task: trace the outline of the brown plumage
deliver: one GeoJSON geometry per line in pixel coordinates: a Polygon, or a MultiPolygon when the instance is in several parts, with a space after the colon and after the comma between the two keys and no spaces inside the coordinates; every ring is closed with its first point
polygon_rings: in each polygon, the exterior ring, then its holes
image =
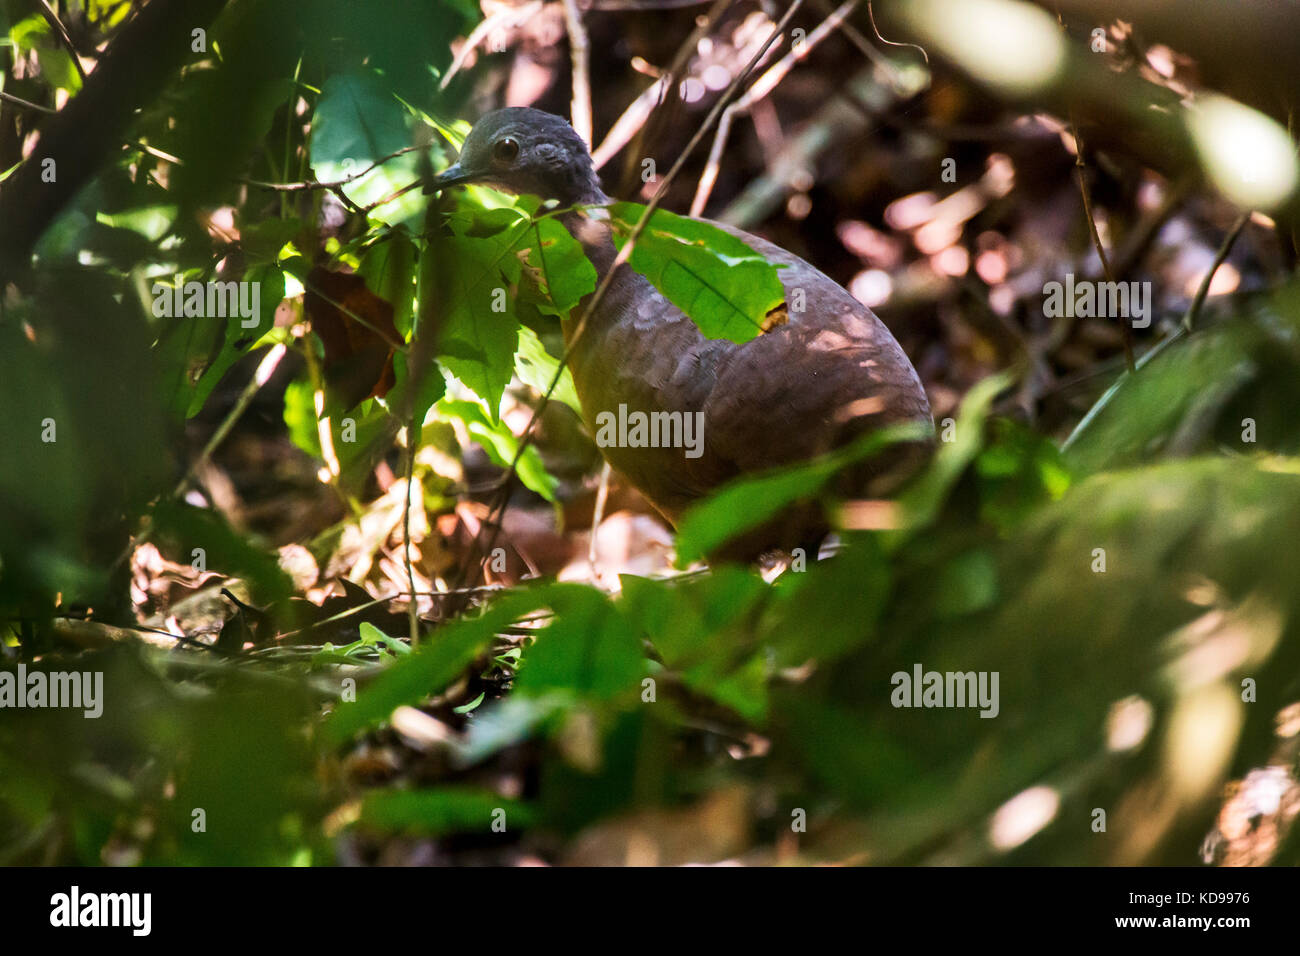
{"type": "MultiPolygon", "coordinates": [[[[760,238],[719,223],[711,223],[737,237],[775,265],[789,302],[800,289],[805,309],[744,344],[705,338],[693,321],[627,265],[620,266],[572,353],[570,364],[588,428],[597,433],[597,416],[625,405],[629,410],[703,413],[703,448],[700,457],[687,457],[681,448],[602,447],[605,457],[675,525],[688,507],[729,479],[812,458],[869,431],[897,422],[932,420],[926,395],[908,358],[883,323],[839,285],[800,258],[760,238]]],[[[607,203],[584,144],[563,119],[535,110],[514,108],[487,113],[472,129],[458,162],[434,180],[432,188],[473,181],[556,200],[566,205],[607,203]]],[[[817,508],[794,510],[728,549],[727,556],[752,557],[768,549],[815,545],[827,528],[817,508]]],[[[608,224],[577,210],[563,219],[603,279],[617,255],[608,224]]],[[[889,491],[919,452],[915,446],[869,462],[852,476],[857,491],[874,494],[889,491]]],[[[588,303],[584,300],[565,324],[566,341],[572,342],[577,321],[588,303]]]]}

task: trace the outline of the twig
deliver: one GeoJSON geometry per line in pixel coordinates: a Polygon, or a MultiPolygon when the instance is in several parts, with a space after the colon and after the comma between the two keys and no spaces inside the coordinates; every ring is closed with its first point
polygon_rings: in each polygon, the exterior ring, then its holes
{"type": "MultiPolygon", "coordinates": [[[[897,69],[892,62],[873,46],[851,22],[846,22],[840,26],[841,33],[865,56],[877,67],[890,74],[897,74],[897,69]]],[[[814,5],[825,15],[829,16],[834,10],[830,0],[814,0],[814,5]]]]}
{"type": "Polygon", "coordinates": [[[0,91],[0,101],[10,102],[23,107],[49,115],[53,115],[57,114],[58,110],[21,98],[15,95],[0,91]]]}
{"type": "Polygon", "coordinates": [[[534,427],[559,382],[565,368],[590,319],[608,291],[617,272],[630,258],[637,241],[648,226],[650,218],[662,202],[669,188],[694,150],[713,127],[737,91],[782,33],[790,20],[803,4],[803,0],[794,0],[764,43],[724,91],[663,179],[608,270],[592,294],[568,342],[550,383],[527,423],[496,500],[466,557],[457,583],[464,584],[471,566],[481,572],[478,556],[490,553],[500,529],[499,523],[492,516],[506,505],[523,454],[531,444],[534,427]],[[478,547],[483,528],[490,528],[486,547],[478,547]]]}
{"type": "Polygon", "coordinates": [[[367,214],[374,209],[393,201],[410,191],[424,185],[424,180],[418,180],[399,188],[386,196],[367,205],[359,208],[363,214],[367,214]]]}
{"type": "Polygon", "coordinates": [[[597,534],[603,519],[607,500],[612,468],[608,462],[603,462],[592,518],[588,554],[588,561],[594,577],[596,574],[597,546],[597,534]]]}
{"type": "Polygon", "coordinates": [[[722,157],[735,116],[750,109],[754,103],[770,94],[799,61],[803,59],[841,24],[861,0],[846,0],[813,30],[798,47],[794,47],[755,82],[746,93],[726,108],[719,123],[705,169],[701,176],[689,213],[692,217],[701,215],[715,184],[722,157]]]}
{"type": "Polygon", "coordinates": [[[592,102],[589,75],[589,41],[576,0],[563,0],[564,15],[568,34],[572,65],[572,91],[571,112],[572,126],[588,147],[592,146],[593,132],[592,102]]]}
{"type": "MultiPolygon", "coordinates": [[[[39,140],[0,195],[0,284],[28,273],[32,248],[69,201],[99,172],[132,123],[138,110],[153,100],[161,87],[188,56],[191,29],[208,26],[226,6],[225,0],[152,0],[138,9],[112,40],[80,92],[43,126],[39,140]],[[47,158],[57,161],[58,178],[54,184],[41,181],[47,158]]],[[[50,321],[61,326],[67,320],[52,314],[50,321]]]]}
{"type": "MultiPolygon", "coordinates": [[[[1122,282],[1144,257],[1164,225],[1181,206],[1191,192],[1196,177],[1189,175],[1181,178],[1171,185],[1160,207],[1131,230],[1121,247],[1115,253],[1111,265],[1114,278],[1122,282]]],[[[1046,353],[1054,353],[1072,338],[1076,330],[1083,321],[1083,316],[1074,315],[1067,323],[1059,324],[1048,336],[1042,351],[1046,353]]]]}
{"type": "Polygon", "coordinates": [[[475,49],[495,28],[507,29],[524,24],[543,8],[543,0],[531,0],[520,7],[503,7],[477,25],[468,38],[439,84],[439,89],[445,89],[475,49]]]}
{"type": "MultiPolygon", "coordinates": [[[[1085,216],[1092,242],[1100,260],[1106,281],[1113,284],[1115,279],[1097,228],[1085,175],[1084,146],[1072,108],[1068,117],[1068,125],[1075,149],[1075,171],[1085,216]]],[[[1123,346],[1127,370],[1131,373],[1136,371],[1131,328],[1126,317],[1122,317],[1121,328],[1123,346]]],[[[1062,32],[1066,30],[1058,4],[1055,13],[1062,32]]]]}
{"type": "Polygon", "coordinates": [[[929,64],[928,54],[924,48],[917,44],[905,42],[901,42],[889,41],[882,36],[874,20],[874,12],[872,4],[869,0],[868,5],[868,12],[873,32],[877,39],[884,44],[891,46],[902,47],[908,47],[916,49],[921,53],[926,64],[929,64]]]}
{"type": "Polygon", "coordinates": [[[238,180],[250,186],[284,192],[292,192],[316,190],[320,189],[335,190],[366,176],[375,169],[400,156],[416,150],[418,146],[406,146],[374,162],[364,170],[335,181],[323,182],[312,180],[287,183],[274,183],[245,179],[238,180]]]}
{"type": "Polygon", "coordinates": [[[46,0],[39,0],[42,13],[66,49],[74,67],[83,85],[87,79],[87,75],[80,61],[79,55],[73,44],[69,34],[55,12],[46,0]]]}
{"type": "Polygon", "coordinates": [[[411,557],[410,516],[415,452],[418,441],[419,426],[413,413],[408,420],[407,437],[406,488],[403,515],[404,562],[408,580],[412,595],[408,605],[408,625],[409,637],[412,647],[418,646],[419,638],[418,600],[414,595],[417,590],[411,557]]]}
{"type": "Polygon", "coordinates": [[[197,473],[210,458],[251,403],[257,392],[269,380],[287,351],[285,344],[278,344],[269,351],[259,364],[253,376],[245,386],[236,402],[172,492],[172,498],[179,498],[187,491],[197,473]]]}
{"type": "Polygon", "coordinates": [[[177,166],[181,166],[185,163],[178,157],[143,143],[129,141],[124,144],[125,148],[132,149],[177,166]]]}
{"type": "MultiPolygon", "coordinates": [[[[697,18],[695,29],[679,47],[670,64],[660,77],[661,83],[653,87],[658,90],[659,99],[655,102],[655,106],[662,106],[673,92],[679,75],[684,71],[691,57],[697,50],[702,39],[710,33],[714,26],[730,6],[733,0],[715,0],[704,17],[697,18]]],[[[641,126],[625,163],[620,186],[625,189],[635,168],[635,158],[644,154],[642,148],[647,136],[657,132],[659,122],[652,109],[642,121],[649,120],[648,125],[641,126]]]]}
{"type": "Polygon", "coordinates": [[[1251,216],[1251,211],[1247,210],[1241,214],[1221,244],[1210,266],[1202,280],[1192,301],[1182,321],[1182,325],[1185,331],[1190,333],[1193,329],[1196,318],[1207,296],[1213,277],[1226,258],[1251,216]]]}
{"type": "Polygon", "coordinates": [[[667,82],[666,78],[661,76],[636,98],[625,110],[606,135],[604,140],[592,151],[593,167],[599,170],[630,141],[634,138],[663,96],[667,82]]]}

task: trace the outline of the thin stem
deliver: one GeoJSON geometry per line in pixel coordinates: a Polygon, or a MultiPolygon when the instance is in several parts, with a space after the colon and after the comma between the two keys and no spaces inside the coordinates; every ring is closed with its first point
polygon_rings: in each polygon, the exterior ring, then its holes
{"type": "Polygon", "coordinates": [[[245,386],[236,402],[172,492],[172,498],[180,498],[188,489],[198,472],[206,463],[250,405],[257,392],[271,377],[287,350],[286,345],[278,344],[271,349],[259,364],[253,376],[245,386]]]}
{"type": "Polygon", "coordinates": [[[589,71],[589,41],[576,0],[562,0],[571,55],[572,89],[571,116],[573,128],[590,149],[593,142],[593,118],[589,71]]]}
{"type": "Polygon", "coordinates": [[[351,183],[365,176],[375,169],[400,156],[416,150],[418,146],[406,146],[374,162],[363,170],[335,181],[323,182],[313,180],[288,183],[272,183],[241,178],[240,182],[254,187],[284,192],[293,192],[323,189],[334,190],[351,183]]]}
{"type": "Polygon", "coordinates": [[[83,85],[87,79],[87,75],[80,61],[79,55],[72,42],[69,34],[57,15],[46,0],[39,0],[42,13],[66,49],[74,67],[83,85]]]}
{"type": "Polygon", "coordinates": [[[58,110],[24,99],[12,94],[0,91],[0,101],[10,102],[29,109],[49,115],[56,115],[58,110]]]}
{"type": "Polygon", "coordinates": [[[1197,317],[1207,296],[1214,276],[1226,258],[1251,216],[1251,211],[1247,210],[1241,214],[1221,244],[1210,266],[1202,280],[1182,322],[1183,329],[1188,332],[1192,331],[1197,317]]]}
{"type": "Polygon", "coordinates": [[[408,605],[408,625],[409,637],[412,647],[418,646],[419,640],[418,613],[418,599],[414,596],[417,591],[411,556],[410,518],[415,452],[417,444],[418,424],[413,413],[408,422],[407,436],[406,487],[403,514],[404,559],[407,576],[412,595],[408,605]]]}
{"type": "Polygon", "coordinates": [[[690,212],[691,217],[702,214],[716,180],[722,156],[735,115],[749,111],[755,103],[769,95],[799,61],[805,58],[849,16],[861,0],[846,0],[823,20],[801,43],[795,46],[755,82],[744,95],[727,107],[719,123],[706,167],[699,181],[690,212]]]}

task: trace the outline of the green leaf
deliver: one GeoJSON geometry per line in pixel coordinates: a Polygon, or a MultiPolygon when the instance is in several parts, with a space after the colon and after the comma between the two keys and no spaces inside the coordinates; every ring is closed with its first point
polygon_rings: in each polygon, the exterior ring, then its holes
{"type": "MultiPolygon", "coordinates": [[[[341,481],[345,488],[356,489],[366,481],[375,464],[390,447],[398,427],[389,411],[377,400],[367,399],[349,412],[329,417],[333,448],[340,465],[341,481]],[[345,441],[345,428],[353,441],[345,441]]],[[[322,458],[313,385],[304,379],[289,383],[284,396],[284,418],[292,442],[313,457],[322,458]]],[[[436,372],[426,378],[426,385],[436,385],[442,381],[436,372]]]]}
{"type": "Polygon", "coordinates": [[[513,374],[519,324],[512,302],[511,287],[519,280],[521,265],[513,250],[528,229],[526,225],[487,238],[447,237],[430,246],[429,254],[444,257],[440,267],[440,290],[445,319],[441,342],[441,363],[484,401],[493,422],[498,420],[501,397],[513,374]]]}
{"type": "Polygon", "coordinates": [[[491,791],[466,787],[442,787],[435,789],[412,791],[379,791],[370,793],[363,802],[360,817],[361,824],[383,830],[434,835],[472,831],[491,834],[493,825],[503,810],[506,827],[526,827],[533,821],[534,813],[529,805],[503,797],[491,791]]]}
{"type": "Polygon", "coordinates": [[[240,246],[244,251],[246,261],[250,264],[276,264],[285,246],[294,240],[305,226],[300,219],[284,219],[274,218],[251,224],[240,222],[240,246]]]}
{"type": "Polygon", "coordinates": [[[937,452],[925,470],[907,487],[898,500],[903,516],[904,529],[887,534],[893,541],[901,540],[934,521],[952,488],[984,446],[984,427],[993,399],[1010,384],[1010,376],[1004,373],[986,378],[971,388],[963,400],[951,433],[953,439],[941,441],[937,452]]]}
{"type": "Polygon", "coordinates": [[[597,275],[582,246],[556,218],[535,220],[526,241],[532,242],[526,259],[539,285],[540,296],[534,300],[540,312],[565,318],[587,294],[593,293],[596,286],[597,275]]]}
{"type": "Polygon", "coordinates": [[[334,744],[342,743],[361,731],[387,721],[394,710],[401,705],[414,705],[444,689],[457,678],[498,631],[508,626],[537,605],[528,602],[529,592],[523,592],[497,602],[477,618],[458,620],[437,630],[413,653],[397,661],[371,683],[359,688],[355,702],[340,702],[321,728],[325,739],[334,744]]]}
{"type": "Polygon", "coordinates": [[[404,229],[391,229],[367,250],[357,272],[365,278],[367,288],[392,305],[394,326],[404,338],[409,336],[414,303],[415,285],[416,246],[404,229]]]}
{"type": "Polygon", "coordinates": [[[273,330],[275,313],[285,294],[285,281],[283,272],[272,264],[262,264],[249,269],[244,281],[257,283],[259,312],[256,325],[245,328],[246,319],[237,313],[227,317],[224,342],[218,355],[207,368],[194,386],[185,409],[187,419],[201,411],[210,393],[232,365],[256,345],[265,334],[273,330]]]}
{"type": "MultiPolygon", "coordinates": [[[[519,348],[515,358],[515,373],[521,381],[543,394],[549,386],[559,365],[559,360],[550,354],[535,332],[527,326],[519,326],[519,348]]],[[[580,415],[581,409],[570,369],[566,365],[552,394],[552,399],[562,402],[580,415]]]]}
{"type": "MultiPolygon", "coordinates": [[[[320,182],[332,182],[358,175],[380,160],[386,160],[383,164],[343,186],[343,191],[353,202],[363,206],[379,201],[418,178],[416,152],[387,159],[412,143],[408,114],[383,80],[373,72],[334,75],[325,82],[313,116],[310,145],[312,171],[320,182]]],[[[376,210],[375,216],[390,222],[398,222],[419,211],[423,204],[416,193],[407,193],[406,201],[376,210]]]]}
{"type": "Polygon", "coordinates": [[[623,616],[601,591],[583,585],[557,584],[546,589],[547,604],[555,613],[554,621],[539,632],[535,643],[525,652],[516,684],[516,693],[541,696],[556,692],[568,692],[599,698],[607,698],[634,690],[646,673],[646,665],[639,641],[623,616]]]}
{"type": "Polygon", "coordinates": [[[765,651],[756,645],[753,623],[760,605],[772,595],[772,589],[752,570],[723,566],[705,578],[658,581],[626,575],[620,578],[623,589],[620,606],[627,620],[636,622],[653,644],[665,666],[678,672],[686,685],[751,720],[760,721],[766,716],[768,668],[765,651]]]}
{"type": "Polygon", "coordinates": [[[794,503],[818,495],[831,477],[850,465],[869,457],[898,442],[923,439],[931,430],[922,424],[903,424],[874,432],[857,439],[854,443],[808,462],[754,477],[743,477],[728,483],[704,501],[690,508],[679,528],[676,540],[677,563],[679,567],[704,557],[740,534],[760,526],[794,503]]]}
{"type": "Polygon", "coordinates": [[[76,94],[81,88],[81,79],[72,62],[71,57],[62,44],[54,35],[51,27],[44,17],[38,13],[31,15],[15,24],[9,32],[10,38],[20,53],[26,54],[34,50],[38,54],[42,75],[52,86],[76,94]]]}
{"type": "MultiPolygon", "coordinates": [[[[656,210],[633,249],[629,264],[695,322],[706,337],[742,343],[759,335],[767,313],[784,302],[784,292],[776,267],[736,237],[711,224],[656,210]]],[[[635,203],[614,203],[610,208],[616,244],[622,247],[645,208],[635,203]]]]}
{"type": "MultiPolygon", "coordinates": [[[[1293,408],[1297,400],[1296,371],[1298,365],[1294,335],[1289,329],[1273,335],[1262,323],[1237,319],[1193,334],[1171,337],[1141,358],[1136,374],[1123,373],[1094,405],[1065,443],[1065,461],[1084,474],[1211,450],[1218,441],[1240,448],[1243,416],[1256,421],[1262,445],[1294,453],[1300,438],[1292,416],[1273,409],[1293,408]]],[[[1295,316],[1296,303],[1287,303],[1285,292],[1276,301],[1295,316]]]]}
{"type": "Polygon", "coordinates": [[[577,698],[566,690],[554,693],[535,696],[512,694],[477,713],[469,727],[464,746],[459,755],[459,761],[466,766],[470,766],[528,737],[555,714],[571,707],[577,698]]]}
{"type": "Polygon", "coordinates": [[[443,690],[462,673],[498,633],[529,613],[550,605],[553,592],[574,587],[570,584],[517,590],[499,599],[478,617],[459,619],[436,630],[411,654],[393,663],[371,683],[360,688],[355,702],[341,702],[323,724],[323,737],[332,744],[340,744],[359,732],[387,721],[394,710],[401,705],[414,705],[443,690]]]}
{"type": "MultiPolygon", "coordinates": [[[[494,464],[508,468],[518,450],[519,440],[503,421],[491,422],[481,405],[470,401],[445,399],[438,403],[438,412],[442,415],[458,418],[466,424],[472,437],[480,444],[494,464]]],[[[549,501],[554,502],[557,482],[547,471],[535,445],[530,444],[520,458],[517,468],[518,476],[524,485],[549,501]]]]}

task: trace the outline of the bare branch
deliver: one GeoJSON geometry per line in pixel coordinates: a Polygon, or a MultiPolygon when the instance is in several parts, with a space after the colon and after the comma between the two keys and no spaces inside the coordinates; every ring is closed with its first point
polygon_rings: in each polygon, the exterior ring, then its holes
{"type": "Polygon", "coordinates": [[[1214,259],[1202,280],[1182,322],[1183,328],[1190,333],[1193,329],[1195,320],[1207,296],[1212,280],[1251,217],[1252,212],[1248,210],[1241,214],[1227,235],[1217,251],[1214,259]]]}
{"type": "Polygon", "coordinates": [[[39,0],[41,12],[64,46],[70,57],[74,68],[84,85],[87,75],[80,61],[79,55],[72,42],[69,34],[53,9],[46,0],[39,0]]]}
{"type": "Polygon", "coordinates": [[[715,184],[722,156],[735,116],[750,109],[754,103],[770,94],[799,61],[803,59],[841,24],[861,0],[846,0],[807,36],[802,43],[792,46],[791,50],[759,78],[744,95],[727,107],[719,123],[706,167],[700,179],[690,211],[691,216],[701,215],[715,184]]]}
{"type": "Polygon", "coordinates": [[[576,0],[563,0],[566,28],[568,33],[572,65],[572,89],[571,118],[573,127],[590,149],[593,142],[593,120],[589,70],[589,41],[576,0]]]}

